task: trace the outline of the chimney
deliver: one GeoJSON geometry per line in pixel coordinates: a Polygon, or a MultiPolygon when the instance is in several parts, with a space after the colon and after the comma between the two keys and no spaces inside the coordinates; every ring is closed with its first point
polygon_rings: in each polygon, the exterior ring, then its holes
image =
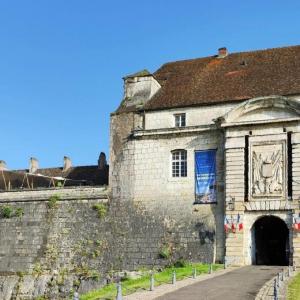
{"type": "Polygon", "coordinates": [[[0,160],[0,171],[7,170],[7,166],[5,161],[4,160],[0,160]]]}
{"type": "Polygon", "coordinates": [[[72,162],[70,158],[66,156],[64,156],[64,161],[63,172],[65,172],[69,170],[72,166],[72,162]]]}
{"type": "Polygon", "coordinates": [[[104,152],[101,152],[99,156],[98,163],[98,169],[103,170],[107,165],[106,156],[104,152]]]}
{"type": "Polygon", "coordinates": [[[218,51],[218,58],[223,58],[227,56],[228,56],[228,51],[226,47],[221,47],[223,48],[219,48],[218,51]]]}
{"type": "Polygon", "coordinates": [[[36,158],[32,157],[31,156],[30,161],[29,173],[34,173],[38,170],[39,166],[38,160],[36,158]]]}

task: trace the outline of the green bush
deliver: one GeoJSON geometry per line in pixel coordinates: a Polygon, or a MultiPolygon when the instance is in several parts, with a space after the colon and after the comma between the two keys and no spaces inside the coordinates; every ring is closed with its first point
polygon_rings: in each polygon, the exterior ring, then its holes
{"type": "Polygon", "coordinates": [[[48,203],[48,207],[51,209],[57,207],[58,202],[57,204],[57,202],[60,201],[60,196],[58,195],[52,195],[49,199],[48,203]]]}
{"type": "Polygon", "coordinates": [[[162,246],[159,252],[159,258],[165,259],[169,259],[171,256],[171,250],[169,245],[165,245],[163,246],[162,246]]]}
{"type": "Polygon", "coordinates": [[[63,183],[61,181],[57,181],[59,182],[56,182],[56,187],[60,187],[59,188],[63,187],[63,183]]]}
{"type": "Polygon", "coordinates": [[[42,271],[42,267],[40,263],[36,263],[33,268],[32,273],[34,275],[39,275],[37,276],[41,275],[43,270],[42,271]]]}
{"type": "Polygon", "coordinates": [[[1,209],[1,213],[4,218],[11,218],[13,215],[13,210],[11,206],[7,205],[5,207],[4,205],[1,209]]]}
{"type": "Polygon", "coordinates": [[[19,208],[14,209],[12,206],[8,205],[5,205],[0,207],[0,215],[2,218],[6,218],[19,217],[23,216],[24,213],[23,208],[17,207],[19,208]]]}
{"type": "Polygon", "coordinates": [[[98,215],[98,216],[100,219],[104,217],[107,213],[107,206],[105,204],[99,203],[98,204],[94,204],[92,208],[96,211],[97,211],[98,215]]]}
{"type": "Polygon", "coordinates": [[[180,259],[176,261],[173,265],[174,267],[179,268],[183,268],[187,266],[188,266],[188,262],[182,259],[180,259]]]}
{"type": "Polygon", "coordinates": [[[24,212],[23,208],[18,207],[15,212],[15,214],[18,218],[19,217],[23,216],[24,212]]]}

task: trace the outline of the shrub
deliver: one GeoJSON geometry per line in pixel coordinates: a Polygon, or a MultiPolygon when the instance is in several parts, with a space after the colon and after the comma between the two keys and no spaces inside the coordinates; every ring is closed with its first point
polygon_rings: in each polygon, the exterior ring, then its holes
{"type": "Polygon", "coordinates": [[[80,280],[77,279],[73,281],[73,286],[77,288],[80,286],[80,280]]]}
{"type": "Polygon", "coordinates": [[[187,266],[188,264],[188,262],[187,262],[183,259],[182,258],[178,260],[172,265],[177,268],[182,268],[187,266]]]}
{"type": "Polygon", "coordinates": [[[52,195],[49,199],[48,203],[48,207],[51,209],[57,207],[57,202],[60,201],[60,196],[58,195],[52,195]]]}
{"type": "Polygon", "coordinates": [[[1,209],[1,213],[4,218],[11,218],[13,214],[13,208],[12,210],[11,206],[7,205],[5,207],[4,205],[1,209]]]}
{"type": "Polygon", "coordinates": [[[40,263],[36,263],[33,268],[32,273],[34,275],[38,275],[38,276],[42,274],[42,267],[40,263]]]}
{"type": "Polygon", "coordinates": [[[88,278],[92,278],[90,279],[98,281],[100,279],[100,275],[98,271],[94,270],[90,270],[88,273],[88,278]]]}
{"type": "Polygon", "coordinates": [[[164,245],[164,247],[163,245],[159,252],[159,257],[163,259],[169,259],[171,255],[171,251],[169,246],[168,245],[164,245]]]}
{"type": "Polygon", "coordinates": [[[15,214],[18,218],[19,217],[23,216],[24,212],[23,208],[18,207],[15,212],[15,214]]]}
{"type": "Polygon", "coordinates": [[[56,184],[56,187],[60,187],[59,188],[63,187],[63,183],[60,181],[59,180],[56,184]]]}
{"type": "Polygon", "coordinates": [[[107,208],[105,204],[99,203],[98,204],[94,204],[92,208],[97,211],[98,215],[98,216],[100,219],[104,217],[105,216],[107,212],[107,208]]]}

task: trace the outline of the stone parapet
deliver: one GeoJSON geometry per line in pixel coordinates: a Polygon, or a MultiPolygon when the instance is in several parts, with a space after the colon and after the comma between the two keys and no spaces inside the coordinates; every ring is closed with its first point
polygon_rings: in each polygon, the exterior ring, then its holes
{"type": "Polygon", "coordinates": [[[85,186],[83,187],[57,188],[42,189],[32,190],[28,190],[10,191],[0,192],[0,203],[17,202],[25,202],[38,201],[49,200],[50,197],[54,195],[59,195],[62,201],[78,200],[89,199],[108,199],[108,189],[105,187],[95,187],[85,186]]]}

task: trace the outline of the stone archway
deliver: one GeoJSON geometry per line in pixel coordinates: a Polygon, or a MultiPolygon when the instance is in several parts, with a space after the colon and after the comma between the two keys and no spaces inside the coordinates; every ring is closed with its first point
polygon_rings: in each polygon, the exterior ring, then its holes
{"type": "Polygon", "coordinates": [[[285,222],[278,217],[274,216],[263,216],[256,221],[253,225],[251,230],[252,240],[252,264],[259,265],[288,265],[289,259],[289,230],[285,222]]]}

